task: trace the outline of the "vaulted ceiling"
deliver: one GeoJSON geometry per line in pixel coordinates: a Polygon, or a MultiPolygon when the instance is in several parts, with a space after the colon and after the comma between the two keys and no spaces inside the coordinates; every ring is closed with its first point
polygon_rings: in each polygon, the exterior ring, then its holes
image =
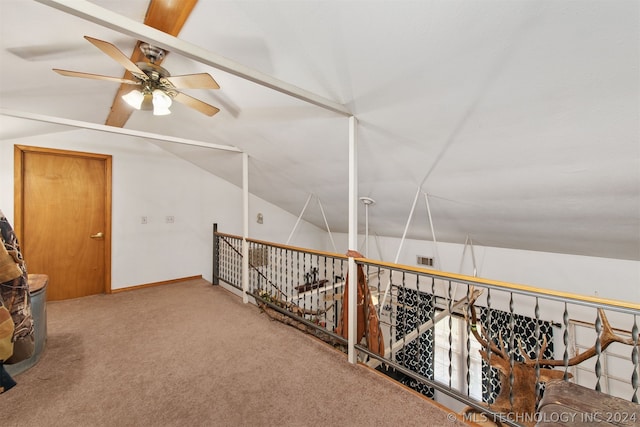
{"type": "MultiPolygon", "coordinates": [[[[522,0],[438,0],[198,1],[179,28],[182,10],[160,13],[172,22],[151,23],[149,0],[94,0],[94,4],[122,16],[178,35],[178,39],[345,106],[358,120],[360,195],[377,201],[369,210],[369,233],[401,237],[415,201],[416,206],[407,237],[432,240],[425,193],[438,241],[463,243],[468,236],[481,245],[614,258],[640,260],[640,2],[636,0],[522,0]]],[[[119,109],[118,83],[59,76],[52,67],[123,78],[123,67],[82,38],[86,35],[113,43],[130,58],[139,39],[35,1],[0,0],[0,104],[1,108],[133,129],[239,147],[250,155],[250,192],[298,216],[310,194],[315,195],[303,218],[325,228],[319,199],[332,231],[347,231],[348,120],[343,116],[170,51],[161,65],[175,75],[209,72],[220,85],[220,90],[189,89],[184,92],[222,110],[211,118],[176,102],[171,115],[157,117],[144,110],[112,122],[119,109]]],[[[241,162],[237,155],[193,146],[157,143],[167,150],[240,186],[241,162]]],[[[0,133],[2,140],[27,135],[35,129],[5,117],[0,133]]]]}

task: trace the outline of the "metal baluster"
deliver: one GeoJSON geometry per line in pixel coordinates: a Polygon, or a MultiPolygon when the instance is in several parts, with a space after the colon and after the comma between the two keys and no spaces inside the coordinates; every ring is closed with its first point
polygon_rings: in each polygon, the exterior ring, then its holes
{"type": "MultiPolygon", "coordinates": [[[[320,304],[321,298],[323,301],[323,305],[322,303],[323,308],[325,328],[326,328],[327,318],[326,320],[327,306],[327,302],[326,298],[327,294],[325,289],[323,293],[323,297],[320,296],[320,290],[318,287],[318,294],[317,296],[318,300],[317,308],[320,309],[320,304]]],[[[323,276],[326,280],[328,278],[327,271],[327,257],[323,256],[323,276]]],[[[327,281],[325,284],[329,286],[332,282],[327,281]]],[[[318,263],[320,259],[318,255],[318,263]]]]}
{"type": "Polygon", "coordinates": [[[509,382],[509,395],[510,407],[513,408],[514,397],[513,392],[513,387],[515,380],[513,369],[515,363],[514,356],[515,358],[514,343],[515,336],[514,329],[514,303],[513,294],[514,293],[510,292],[509,307],[510,314],[509,323],[509,330],[510,334],[509,339],[509,363],[510,367],[509,382]]]}
{"type": "MultiPolygon", "coordinates": [[[[407,366],[406,362],[407,356],[406,342],[406,338],[408,327],[408,323],[407,302],[407,291],[405,279],[405,273],[403,270],[402,275],[401,284],[405,298],[403,310],[404,315],[403,318],[403,329],[402,333],[403,337],[402,338],[403,342],[402,349],[403,361],[402,365],[406,367],[407,366]]],[[[393,297],[389,299],[392,306],[393,306],[392,301],[393,303],[393,297]]]]}
{"type": "Polygon", "coordinates": [[[224,255],[225,263],[224,261],[225,269],[225,280],[230,284],[234,286],[236,286],[235,285],[232,268],[233,268],[233,265],[231,264],[232,260],[229,255],[229,246],[227,243],[226,239],[223,241],[225,242],[224,247],[224,255]]]}
{"type": "Polygon", "coordinates": [[[270,282],[271,286],[267,287],[267,291],[275,287],[277,289],[281,289],[280,284],[278,281],[278,271],[280,266],[279,259],[280,261],[279,252],[279,248],[274,247],[270,245],[270,264],[269,268],[270,274],[270,282]]]}
{"type": "MultiPolygon", "coordinates": [[[[283,254],[284,249],[280,248],[277,249],[280,253],[278,259],[278,281],[275,283],[278,283],[278,288],[282,290],[282,284],[285,283],[283,275],[282,267],[286,258],[283,254]]],[[[284,291],[287,292],[287,289],[285,284],[284,291]]],[[[282,296],[278,295],[278,299],[282,296]]]]}
{"type": "Polygon", "coordinates": [[[224,280],[227,276],[226,275],[226,271],[225,250],[225,246],[222,241],[220,241],[219,248],[219,271],[220,279],[224,280]]]}
{"type": "MultiPolygon", "coordinates": [[[[380,286],[381,280],[382,270],[380,266],[377,266],[376,274],[377,276],[377,286],[376,284],[378,299],[378,304],[381,304],[380,297],[381,293],[381,289],[380,286]]],[[[381,313],[382,313],[382,311],[379,307],[378,312],[381,313]]]]}
{"type": "Polygon", "coordinates": [[[270,255],[271,247],[268,245],[263,245],[261,256],[263,264],[263,271],[264,289],[268,289],[272,283],[269,278],[271,271],[270,255]]]}
{"type": "Polygon", "coordinates": [[[243,272],[242,265],[243,261],[242,248],[242,239],[237,239],[238,245],[238,254],[236,258],[237,262],[237,266],[236,270],[237,276],[237,280],[236,282],[239,289],[242,289],[243,279],[243,272]]]}
{"type": "Polygon", "coordinates": [[[436,302],[435,291],[435,278],[431,276],[431,293],[429,301],[429,314],[430,325],[431,354],[431,366],[430,366],[428,378],[435,379],[435,354],[436,344],[435,340],[436,336],[435,329],[435,306],[436,302]]]}
{"type": "MultiPolygon", "coordinates": [[[[387,311],[389,316],[390,330],[388,347],[391,349],[393,348],[392,345],[394,339],[399,340],[398,333],[397,317],[392,309],[387,311]]],[[[395,285],[392,282],[391,269],[388,269],[388,273],[390,274],[388,287],[391,291],[395,285]]],[[[395,351],[390,354],[390,359],[395,361],[396,355],[395,351]]]]}
{"type": "Polygon", "coordinates": [[[241,285],[241,269],[241,258],[238,253],[237,244],[237,239],[233,239],[231,243],[236,250],[229,252],[230,258],[230,266],[232,269],[231,276],[233,279],[233,285],[238,289],[241,285]]]}
{"type": "Polygon", "coordinates": [[[229,270],[228,272],[228,276],[231,281],[231,285],[237,288],[238,287],[237,280],[237,254],[230,249],[234,248],[235,243],[235,239],[233,239],[228,242],[229,244],[227,249],[228,265],[229,270]]]}
{"type": "Polygon", "coordinates": [[[569,324],[569,316],[567,308],[567,304],[565,301],[564,305],[563,318],[563,342],[564,346],[563,359],[564,369],[565,367],[563,378],[564,381],[568,381],[569,377],[568,368],[569,352],[568,354],[569,338],[569,334],[568,330],[569,324]]]}
{"type": "MultiPolygon", "coordinates": [[[[335,328],[337,327],[337,321],[339,314],[340,310],[338,310],[338,301],[336,295],[340,292],[337,292],[337,287],[334,287],[332,290],[333,315],[333,322],[332,327],[335,328]]],[[[333,280],[336,281],[335,273],[336,269],[335,265],[336,259],[332,257],[332,269],[334,276],[333,280]]],[[[340,269],[340,277],[343,277],[342,272],[343,260],[341,260],[339,265],[340,269]]],[[[341,290],[345,290],[342,287],[341,290]]]]}
{"type": "MultiPolygon", "coordinates": [[[[491,300],[491,290],[489,287],[487,290],[487,296],[486,300],[487,304],[487,314],[486,319],[488,344],[489,343],[493,342],[492,331],[492,323],[491,300]]],[[[491,345],[487,345],[489,346],[485,350],[487,354],[488,374],[488,385],[487,392],[488,396],[491,396],[493,392],[493,370],[491,367],[491,362],[492,356],[491,345]]]]}
{"type": "Polygon", "coordinates": [[[292,276],[293,278],[293,252],[286,248],[286,254],[284,262],[284,280],[286,284],[285,289],[286,289],[285,300],[289,301],[289,294],[293,295],[293,285],[294,287],[292,276]]]}
{"type": "MultiPolygon", "coordinates": [[[[471,361],[471,326],[469,321],[465,322],[466,332],[466,392],[467,396],[470,396],[471,374],[470,375],[471,361]]],[[[467,283],[467,301],[470,301],[472,296],[471,292],[471,288],[467,283]]],[[[471,319],[470,308],[467,303],[467,319],[471,319]]]]}
{"type": "Polygon", "coordinates": [[[251,291],[253,289],[254,277],[254,268],[253,270],[251,255],[255,249],[253,243],[248,241],[247,243],[248,249],[247,248],[248,260],[248,275],[247,279],[248,285],[247,290],[251,291]]]}
{"type": "Polygon", "coordinates": [[[631,380],[632,386],[634,391],[632,397],[632,402],[638,403],[638,393],[639,383],[638,379],[639,365],[639,334],[637,322],[637,315],[634,315],[634,324],[632,330],[633,349],[632,352],[632,360],[634,368],[631,380]]]}
{"type": "MultiPolygon", "coordinates": [[[[295,287],[307,283],[306,278],[306,274],[307,268],[306,264],[307,254],[303,253],[302,256],[302,270],[300,270],[300,252],[295,250],[296,264],[296,270],[295,275],[299,277],[296,283],[294,280],[293,284],[292,293],[295,287]],[[302,283],[299,279],[302,273],[302,283]]],[[[306,312],[307,306],[307,295],[305,294],[302,300],[303,313],[306,312]]],[[[312,295],[310,291],[308,295],[312,295]]],[[[301,316],[304,317],[304,315],[301,316]]]]}
{"type": "Polygon", "coordinates": [[[541,387],[540,378],[540,360],[542,355],[540,355],[541,348],[540,341],[540,336],[541,332],[540,327],[539,304],[539,298],[535,296],[535,305],[534,309],[535,323],[535,331],[534,333],[536,340],[534,348],[534,354],[536,358],[535,369],[535,373],[536,385],[535,389],[536,395],[536,408],[540,397],[540,391],[541,387]]]}
{"type": "MultiPolygon", "coordinates": [[[[417,306],[414,315],[415,323],[414,328],[418,328],[423,322],[421,314],[423,311],[423,306],[424,302],[422,296],[420,292],[420,275],[416,273],[416,296],[417,306]]],[[[418,362],[417,367],[417,372],[420,373],[422,369],[421,360],[422,362],[422,349],[421,343],[423,340],[423,336],[419,334],[415,342],[417,349],[416,353],[418,362]]],[[[420,329],[418,332],[421,333],[420,329]]]]}
{"type": "Polygon", "coordinates": [[[267,288],[267,282],[265,282],[266,277],[263,277],[264,271],[264,264],[265,266],[264,257],[266,252],[266,246],[256,243],[256,259],[257,257],[256,264],[259,265],[255,267],[254,275],[255,275],[257,283],[257,287],[254,291],[267,288]]]}
{"type": "MultiPolygon", "coordinates": [[[[237,256],[234,252],[228,251],[229,261],[229,266],[230,270],[229,272],[229,276],[232,281],[232,285],[237,288],[238,287],[237,276],[237,256]]],[[[229,242],[230,245],[235,245],[235,239],[233,239],[229,242]]],[[[230,247],[236,247],[232,246],[230,247]]]]}
{"type": "MultiPolygon", "coordinates": [[[[390,310],[386,310],[389,314],[389,341],[388,345],[390,349],[393,348],[393,338],[398,332],[398,326],[396,323],[398,318],[392,304],[390,310]],[[394,328],[397,330],[393,331],[393,329],[394,328]]],[[[394,284],[392,278],[391,269],[388,270],[389,274],[389,289],[393,289],[394,284]]],[[[392,361],[394,358],[394,354],[390,352],[389,357],[392,361]]],[[[380,313],[384,312],[381,309],[380,313]]]]}
{"type": "MultiPolygon", "coordinates": [[[[344,259],[340,259],[340,274],[343,282],[342,295],[346,294],[345,293],[346,286],[345,264],[346,261],[344,259]]],[[[340,315],[345,303],[347,302],[342,299],[335,299],[335,301],[340,301],[340,310],[336,309],[334,312],[334,327],[338,325],[340,315]]],[[[335,296],[335,290],[334,293],[335,296]]]]}
{"type": "Polygon", "coordinates": [[[233,259],[231,258],[230,251],[230,247],[228,241],[225,239],[223,239],[224,243],[223,248],[224,246],[224,254],[225,276],[225,281],[231,285],[236,287],[234,276],[233,278],[234,268],[233,259]]]}
{"type": "Polygon", "coordinates": [[[261,246],[255,243],[250,243],[249,252],[250,255],[249,260],[250,263],[249,268],[249,274],[250,282],[249,287],[250,291],[254,291],[260,288],[261,282],[261,278],[258,272],[259,267],[254,264],[258,264],[259,259],[254,258],[259,258],[261,246]],[[251,254],[253,254],[253,260],[251,254]]]}
{"type": "MultiPolygon", "coordinates": [[[[320,281],[320,274],[319,276],[320,271],[319,266],[320,268],[319,256],[315,255],[317,268],[314,265],[313,260],[314,256],[310,253],[309,255],[310,268],[312,273],[312,279],[311,277],[312,282],[317,280],[318,282],[315,289],[315,296],[319,295],[320,281]],[[317,270],[317,277],[313,273],[313,269],[316,268],[317,270]]],[[[314,309],[314,301],[313,297],[314,291],[310,292],[309,307],[310,311],[320,307],[316,305],[314,309]]],[[[315,320],[317,321],[317,316],[315,320]]]]}
{"type": "Polygon", "coordinates": [[[602,348],[601,347],[601,339],[600,337],[602,329],[602,322],[599,311],[595,322],[595,329],[597,336],[595,345],[596,355],[595,371],[596,377],[596,382],[595,391],[601,391],[600,381],[602,373],[601,360],[600,360],[602,348]]]}

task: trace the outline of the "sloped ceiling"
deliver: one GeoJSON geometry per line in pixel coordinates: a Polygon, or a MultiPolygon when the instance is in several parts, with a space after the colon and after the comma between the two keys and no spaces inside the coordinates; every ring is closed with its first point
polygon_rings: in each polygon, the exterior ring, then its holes
{"type": "MultiPolygon", "coordinates": [[[[480,245],[635,260],[640,260],[640,6],[638,0],[550,1],[531,0],[317,1],[200,1],[178,35],[182,40],[344,105],[358,118],[359,194],[377,201],[369,210],[369,233],[401,237],[417,198],[407,237],[432,240],[425,200],[426,193],[438,241],[464,243],[467,236],[480,245]]],[[[298,216],[310,193],[320,200],[332,232],[347,232],[348,123],[345,117],[172,53],[162,63],[172,74],[211,73],[222,88],[216,91],[192,90],[187,93],[222,109],[214,118],[175,104],[171,116],[155,117],[144,111],[134,112],[124,127],[242,148],[250,157],[250,192],[298,216]]],[[[84,34],[111,42],[129,56],[137,40],[31,0],[1,0],[0,104],[2,108],[104,124],[118,85],[113,83],[63,77],[51,72],[53,67],[121,77],[123,68],[83,39],[84,34]]],[[[181,157],[240,186],[240,162],[231,154],[203,148],[157,143],[181,157]]],[[[94,4],[143,23],[148,1],[95,0],[94,4]]],[[[0,134],[1,139],[15,138],[33,129],[5,119],[0,134]]],[[[303,218],[325,228],[324,220],[317,204],[310,204],[303,218]]],[[[364,232],[364,207],[359,211],[364,232]]]]}

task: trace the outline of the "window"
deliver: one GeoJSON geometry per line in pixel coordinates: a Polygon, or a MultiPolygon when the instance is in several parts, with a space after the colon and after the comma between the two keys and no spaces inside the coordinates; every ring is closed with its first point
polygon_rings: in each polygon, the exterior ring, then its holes
{"type": "MultiPolygon", "coordinates": [[[[467,394],[467,325],[464,318],[455,315],[444,318],[435,325],[434,370],[435,380],[448,385],[464,394],[467,394]],[[451,332],[451,346],[448,343],[451,332]],[[449,351],[451,347],[451,360],[449,358],[449,351]],[[451,367],[451,375],[449,375],[449,367],[451,367]],[[451,328],[448,326],[451,319],[451,328]]],[[[473,336],[469,336],[470,348],[468,354],[470,361],[468,372],[470,377],[468,395],[477,401],[482,401],[482,359],[479,351],[482,347],[473,336]]]]}

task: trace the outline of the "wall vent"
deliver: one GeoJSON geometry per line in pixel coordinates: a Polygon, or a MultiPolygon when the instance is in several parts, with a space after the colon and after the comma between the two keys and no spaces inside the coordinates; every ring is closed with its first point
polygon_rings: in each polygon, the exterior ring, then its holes
{"type": "Polygon", "coordinates": [[[249,248],[249,262],[250,266],[255,267],[268,266],[268,256],[267,247],[256,247],[254,248],[249,248]]]}
{"type": "Polygon", "coordinates": [[[418,254],[417,259],[417,264],[431,267],[434,266],[434,259],[433,257],[419,256],[418,254]]]}

